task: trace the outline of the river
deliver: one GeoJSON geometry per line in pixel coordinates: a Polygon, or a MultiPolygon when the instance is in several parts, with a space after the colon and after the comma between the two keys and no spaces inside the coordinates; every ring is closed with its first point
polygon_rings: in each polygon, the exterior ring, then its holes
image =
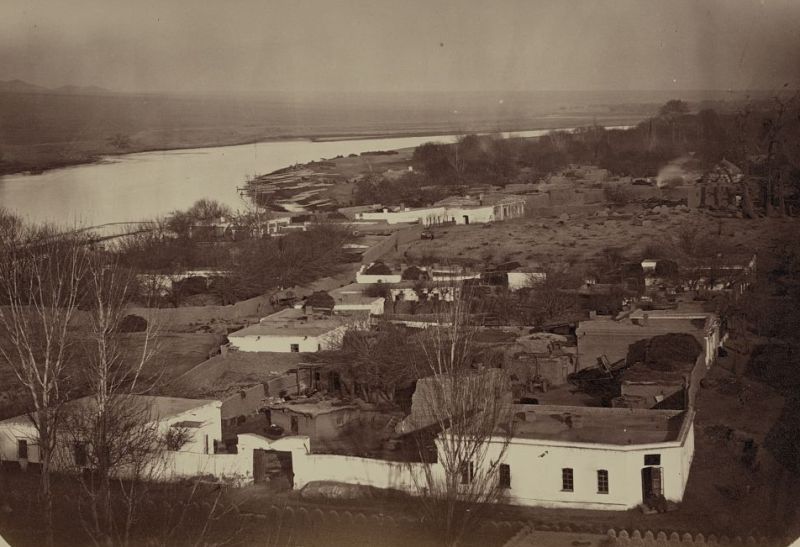
{"type": "MultiPolygon", "coordinates": [[[[139,153],[108,157],[97,163],[57,169],[33,175],[24,174],[0,176],[0,205],[33,222],[45,221],[67,226],[93,226],[115,222],[133,222],[151,219],[175,210],[186,209],[200,198],[209,197],[241,210],[246,205],[235,188],[244,185],[246,177],[270,172],[289,165],[356,153],[414,147],[429,141],[453,141],[456,137],[452,136],[425,136],[328,141],[293,140],[273,141],[244,145],[139,153]]],[[[548,133],[550,129],[507,133],[503,136],[533,137],[548,133]]]]}

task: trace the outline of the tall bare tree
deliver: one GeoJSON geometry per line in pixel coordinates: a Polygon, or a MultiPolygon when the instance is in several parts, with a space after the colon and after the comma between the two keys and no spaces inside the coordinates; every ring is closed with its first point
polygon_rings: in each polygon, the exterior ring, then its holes
{"type": "Polygon", "coordinates": [[[87,270],[85,295],[83,301],[87,314],[82,339],[82,364],[79,374],[82,386],[88,391],[88,396],[81,400],[83,404],[71,406],[64,416],[64,430],[74,449],[73,464],[90,469],[88,473],[78,475],[83,491],[82,503],[84,528],[96,544],[128,545],[137,506],[142,500],[140,487],[143,479],[156,470],[153,466],[165,442],[158,430],[148,400],[137,396],[149,393],[160,375],[155,367],[148,367],[156,358],[158,326],[150,316],[144,332],[129,335],[123,331],[127,304],[136,291],[136,277],[112,259],[94,256],[87,270]],[[124,476],[125,481],[118,480],[119,499],[112,499],[112,482],[124,476]]]}
{"type": "Polygon", "coordinates": [[[424,492],[420,505],[425,517],[441,535],[447,545],[456,545],[476,527],[482,517],[502,495],[499,472],[512,432],[510,385],[502,370],[485,369],[481,366],[475,341],[478,326],[472,321],[475,303],[468,290],[463,290],[459,299],[441,311],[435,324],[425,329],[420,339],[422,357],[413,363],[420,378],[414,397],[423,408],[417,409],[427,430],[440,431],[435,440],[437,458],[435,464],[429,460],[430,434],[417,435],[420,455],[426,462],[418,487],[424,492]]]}
{"type": "Polygon", "coordinates": [[[41,501],[47,544],[53,543],[53,498],[51,488],[51,475],[57,440],[61,407],[67,396],[68,369],[74,348],[73,329],[88,264],[88,253],[84,239],[75,235],[60,235],[52,228],[19,228],[5,235],[0,245],[0,356],[13,372],[25,393],[29,416],[36,430],[39,456],[41,464],[41,501]]]}

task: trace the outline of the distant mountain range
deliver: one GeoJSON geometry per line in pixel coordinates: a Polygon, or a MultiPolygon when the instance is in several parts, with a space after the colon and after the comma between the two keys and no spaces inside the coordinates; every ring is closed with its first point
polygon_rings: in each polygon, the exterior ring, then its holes
{"type": "Polygon", "coordinates": [[[72,95],[99,95],[112,94],[115,92],[96,86],[81,86],[67,85],[56,88],[49,88],[29,83],[18,79],[5,81],[0,80],[0,93],[28,93],[49,94],[72,95]]]}

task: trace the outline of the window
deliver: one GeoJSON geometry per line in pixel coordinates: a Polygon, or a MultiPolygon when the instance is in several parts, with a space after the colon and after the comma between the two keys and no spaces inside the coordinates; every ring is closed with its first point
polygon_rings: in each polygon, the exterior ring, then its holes
{"type": "Polygon", "coordinates": [[[460,472],[461,474],[461,484],[470,484],[474,479],[474,463],[471,461],[467,462],[462,462],[460,472]]]}
{"type": "Polygon", "coordinates": [[[76,442],[73,446],[73,453],[75,465],[79,467],[83,467],[87,465],[87,456],[86,447],[85,443],[81,442],[76,442]]]}
{"type": "Polygon", "coordinates": [[[570,492],[574,490],[574,477],[572,468],[562,468],[562,490],[570,492]]]}
{"type": "Polygon", "coordinates": [[[27,440],[21,439],[18,442],[18,459],[23,460],[28,460],[28,445],[27,440]]]}
{"type": "Polygon", "coordinates": [[[609,494],[609,485],[608,470],[597,470],[597,483],[598,493],[603,494],[609,494]]]}
{"type": "Polygon", "coordinates": [[[660,466],[661,463],[660,454],[646,454],[644,457],[644,466],[660,466]]]}
{"type": "Polygon", "coordinates": [[[290,421],[291,432],[294,434],[298,434],[299,430],[299,424],[298,417],[296,416],[291,416],[290,421]]]}
{"type": "Polygon", "coordinates": [[[511,489],[511,476],[510,465],[506,464],[500,464],[499,469],[499,488],[506,489],[511,489]]]}
{"type": "Polygon", "coordinates": [[[294,353],[300,352],[299,351],[299,344],[290,344],[290,351],[294,353]]]}

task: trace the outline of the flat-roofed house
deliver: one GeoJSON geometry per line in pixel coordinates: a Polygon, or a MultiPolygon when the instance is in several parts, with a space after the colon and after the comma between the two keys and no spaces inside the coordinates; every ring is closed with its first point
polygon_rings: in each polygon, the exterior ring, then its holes
{"type": "MultiPolygon", "coordinates": [[[[693,411],[538,405],[514,405],[515,416],[513,434],[500,460],[499,479],[504,501],[514,504],[545,507],[626,510],[658,497],[677,502],[682,500],[694,453],[693,411]]],[[[485,461],[492,461],[494,453],[500,455],[506,437],[498,437],[490,441],[490,448],[485,461]]]]}
{"type": "Polygon", "coordinates": [[[333,312],[365,312],[371,315],[383,315],[385,302],[384,297],[369,296],[364,293],[364,284],[355,283],[329,291],[335,302],[333,312]]]}
{"type": "MultiPolygon", "coordinates": [[[[137,395],[125,396],[131,404],[141,408],[149,414],[149,423],[157,424],[158,432],[165,436],[172,428],[179,428],[183,430],[184,443],[173,451],[188,454],[214,454],[214,442],[222,439],[221,415],[220,410],[222,403],[217,400],[137,395]]],[[[0,460],[39,464],[40,460],[39,448],[37,444],[38,434],[29,416],[23,415],[0,421],[0,460]]],[[[74,432],[70,432],[57,447],[58,456],[54,460],[54,465],[69,468],[80,467],[88,442],[80,439],[76,439],[74,432]]],[[[79,418],[83,412],[91,413],[96,407],[96,400],[90,396],[67,402],[61,409],[64,414],[79,418]]]]}
{"type": "Polygon", "coordinates": [[[258,323],[227,335],[233,350],[255,352],[291,352],[295,353],[316,352],[335,348],[346,329],[356,317],[333,314],[323,314],[307,313],[302,309],[288,308],[263,318],[258,323]]]}
{"type": "Polygon", "coordinates": [[[445,214],[446,220],[458,224],[484,223],[524,217],[527,197],[508,194],[491,193],[486,195],[482,194],[475,197],[465,196],[466,197],[452,196],[439,201],[435,205],[445,208],[445,214]]]}

